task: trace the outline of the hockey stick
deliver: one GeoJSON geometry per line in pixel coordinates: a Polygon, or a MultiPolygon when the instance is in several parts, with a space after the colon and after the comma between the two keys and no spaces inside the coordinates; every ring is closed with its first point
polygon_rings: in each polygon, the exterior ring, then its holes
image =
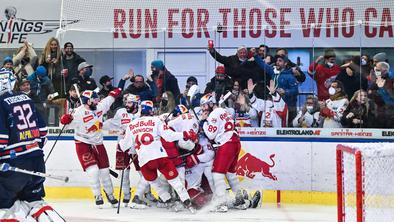
{"type": "Polygon", "coordinates": [[[69,177],[59,176],[54,175],[40,172],[31,171],[10,166],[8,163],[4,163],[0,164],[0,172],[3,172],[12,171],[27,174],[36,176],[49,178],[62,181],[67,183],[69,181],[69,177]]]}
{"type": "MultiPolygon", "coordinates": [[[[63,128],[62,126],[61,130],[57,136],[55,141],[46,158],[44,162],[45,163],[46,163],[53,150],[57,143],[57,141],[58,141],[66,126],[67,125],[63,125],[63,128]]],[[[78,96],[80,100],[82,106],[82,101],[81,101],[78,88],[77,84],[73,84],[73,85],[76,90],[78,96]]],[[[73,114],[76,107],[73,107],[72,112],[71,110],[70,114],[73,114]]]]}
{"type": "Polygon", "coordinates": [[[126,168],[122,170],[121,177],[120,187],[119,194],[117,209],[117,214],[119,214],[120,210],[121,197],[122,191],[123,181],[124,177],[124,173],[125,169],[128,169],[126,168]]]}

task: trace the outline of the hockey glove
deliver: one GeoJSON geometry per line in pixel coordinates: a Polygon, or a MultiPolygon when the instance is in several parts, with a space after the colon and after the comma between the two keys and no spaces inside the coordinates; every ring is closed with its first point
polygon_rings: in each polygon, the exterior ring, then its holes
{"type": "Polygon", "coordinates": [[[198,140],[198,135],[192,130],[188,131],[190,132],[184,131],[183,134],[183,138],[185,141],[190,140],[194,142],[198,140]]]}
{"type": "Polygon", "coordinates": [[[64,125],[66,125],[71,123],[73,119],[73,116],[70,114],[65,114],[61,116],[60,122],[64,125]]]}
{"type": "Polygon", "coordinates": [[[196,165],[200,162],[196,154],[192,154],[192,155],[186,157],[186,168],[190,168],[196,165]]]}
{"type": "Polygon", "coordinates": [[[115,98],[115,99],[120,95],[122,90],[119,88],[115,88],[115,89],[109,92],[109,95],[115,98]]]}

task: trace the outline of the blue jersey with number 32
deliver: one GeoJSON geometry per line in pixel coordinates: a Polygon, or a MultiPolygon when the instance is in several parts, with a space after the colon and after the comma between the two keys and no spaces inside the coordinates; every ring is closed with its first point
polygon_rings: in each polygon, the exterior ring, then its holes
{"type": "Polygon", "coordinates": [[[47,132],[46,125],[42,118],[35,108],[32,100],[25,94],[19,92],[15,93],[7,92],[0,96],[0,160],[27,157],[35,155],[43,155],[41,147],[46,136],[47,132]]]}

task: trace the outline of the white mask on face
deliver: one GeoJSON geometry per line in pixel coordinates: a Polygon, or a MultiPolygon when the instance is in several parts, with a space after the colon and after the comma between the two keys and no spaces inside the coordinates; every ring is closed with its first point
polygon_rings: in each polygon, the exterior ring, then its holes
{"type": "Polygon", "coordinates": [[[313,106],[306,106],[307,111],[310,113],[312,112],[313,108],[313,106]]]}
{"type": "Polygon", "coordinates": [[[333,67],[334,63],[328,62],[327,61],[327,65],[329,68],[333,67]]]}
{"type": "Polygon", "coordinates": [[[367,66],[367,61],[364,59],[361,60],[361,65],[365,66],[366,64],[367,66]]]}
{"type": "Polygon", "coordinates": [[[380,72],[382,71],[377,71],[375,66],[374,70],[376,77],[380,77],[382,73],[380,72]]]}
{"type": "Polygon", "coordinates": [[[330,87],[328,91],[329,93],[329,95],[334,95],[336,92],[335,88],[331,87],[330,87]]]}

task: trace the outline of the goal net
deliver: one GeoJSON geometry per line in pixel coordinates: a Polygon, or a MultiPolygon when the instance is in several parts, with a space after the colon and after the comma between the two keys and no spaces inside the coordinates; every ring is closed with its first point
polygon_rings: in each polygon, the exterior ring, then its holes
{"type": "Polygon", "coordinates": [[[359,222],[380,221],[392,221],[394,217],[394,147],[390,144],[369,143],[359,147],[354,148],[349,146],[337,145],[337,180],[338,214],[338,222],[344,222],[355,221],[359,222]]]}

